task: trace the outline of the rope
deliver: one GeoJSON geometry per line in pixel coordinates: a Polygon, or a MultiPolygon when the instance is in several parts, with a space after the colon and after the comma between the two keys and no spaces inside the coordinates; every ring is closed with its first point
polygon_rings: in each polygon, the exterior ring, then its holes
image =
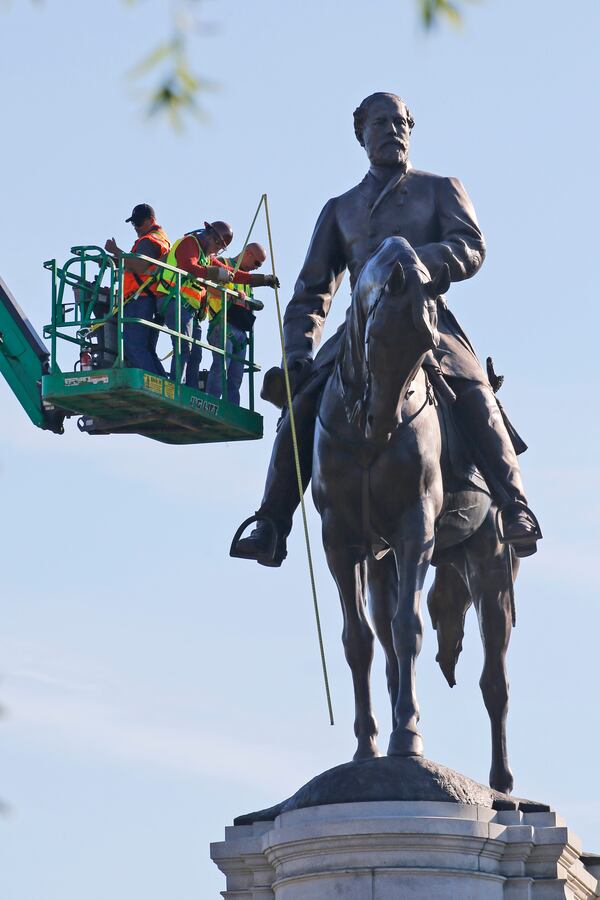
{"type": "MultiPolygon", "coordinates": [[[[260,200],[250,226],[241,251],[238,255],[236,264],[234,268],[233,276],[236,275],[240,267],[243,257],[245,251],[258,216],[262,205],[266,200],[266,195],[263,194],[260,200]]],[[[235,281],[234,277],[231,281],[235,281]]],[[[267,218],[268,220],[268,213],[267,218]]]]}
{"type": "MultiPolygon", "coordinates": [[[[240,267],[243,257],[245,251],[262,205],[266,199],[266,195],[262,195],[253,218],[241,251],[238,256],[236,264],[232,276],[236,275],[240,267]]],[[[123,305],[130,301],[138,298],[143,290],[158,277],[158,273],[154,273],[145,280],[131,296],[125,299],[123,305]]],[[[89,332],[90,334],[103,327],[107,323],[97,323],[90,327],[89,332]]],[[[111,314],[114,315],[118,312],[118,304],[115,304],[111,314]]],[[[172,351],[161,360],[163,361],[173,355],[172,351]]]]}
{"type": "MultiPolygon", "coordinates": [[[[293,451],[304,533],[316,626],[330,724],[334,726],[334,717],[321,623],[310,540],[302,482],[299,453],[287,359],[279,294],[279,289],[275,286],[276,311],[282,352],[283,368],[293,447],[293,451]]],[[[262,206],[264,204],[272,271],[272,275],[276,276],[274,253],[267,194],[261,196],[241,251],[238,256],[232,277],[232,281],[239,269],[249,240],[262,206]]],[[[128,300],[136,298],[141,292],[157,276],[153,275],[146,280],[132,296],[124,301],[124,306],[128,300]]],[[[106,323],[98,323],[89,330],[93,331],[102,327],[106,323]]],[[[162,362],[172,355],[172,351],[164,357],[162,362]]]]}
{"type": "MultiPolygon", "coordinates": [[[[275,286],[275,298],[278,323],[282,352],[283,368],[291,430],[295,466],[302,516],[313,602],[320,653],[330,724],[334,726],[334,718],[321,624],[312,556],[302,482],[298,445],[295,423],[289,374],[278,288],[275,286]]],[[[276,275],[271,228],[267,195],[263,194],[260,204],[264,203],[272,270],[272,275],[276,275]]]]}

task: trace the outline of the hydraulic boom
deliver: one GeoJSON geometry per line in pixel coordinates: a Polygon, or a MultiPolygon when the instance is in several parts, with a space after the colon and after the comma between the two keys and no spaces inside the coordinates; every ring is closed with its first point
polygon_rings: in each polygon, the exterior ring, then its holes
{"type": "Polygon", "coordinates": [[[23,311],[19,306],[4,281],[0,277],[0,372],[6,380],[23,408],[33,423],[40,428],[63,434],[64,414],[50,408],[45,408],[42,400],[41,389],[42,376],[49,371],[49,352],[23,311]]]}

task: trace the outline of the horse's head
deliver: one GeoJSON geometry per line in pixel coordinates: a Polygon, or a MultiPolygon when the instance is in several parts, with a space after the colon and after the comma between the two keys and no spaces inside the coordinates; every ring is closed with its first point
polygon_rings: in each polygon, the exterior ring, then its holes
{"type": "Polygon", "coordinates": [[[363,268],[355,289],[356,299],[361,307],[361,318],[364,323],[364,355],[367,385],[362,400],[362,420],[367,438],[379,442],[387,442],[401,419],[401,409],[409,387],[420,367],[426,352],[436,347],[439,341],[437,329],[437,297],[449,288],[449,269],[445,265],[434,280],[405,239],[395,236],[386,239],[363,268]]]}

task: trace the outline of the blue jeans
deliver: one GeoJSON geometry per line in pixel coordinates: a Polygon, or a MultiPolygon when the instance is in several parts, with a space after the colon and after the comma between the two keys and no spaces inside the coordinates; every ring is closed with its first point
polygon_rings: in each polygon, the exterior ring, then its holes
{"type": "MultiPolygon", "coordinates": [[[[131,367],[139,368],[156,375],[165,376],[165,372],[156,352],[156,344],[153,339],[155,332],[142,324],[134,323],[123,323],[123,331],[124,353],[127,363],[131,367]]],[[[140,318],[152,322],[156,309],[156,303],[153,295],[142,295],[126,303],[124,307],[124,317],[140,318]]]]}
{"type": "MultiPolygon", "coordinates": [[[[193,311],[188,307],[182,304],[181,309],[181,333],[192,337],[193,325],[193,311]]],[[[187,366],[191,349],[191,344],[187,341],[182,339],[180,356],[181,364],[181,382],[185,381],[187,366]]],[[[177,330],[177,316],[176,305],[174,301],[170,301],[164,313],[165,321],[167,327],[173,330],[177,330]]],[[[179,339],[171,335],[173,350],[173,354],[170,371],[170,379],[176,380],[176,357],[179,339]]]]}
{"type": "MultiPolygon", "coordinates": [[[[226,351],[235,357],[227,359],[227,400],[236,405],[240,405],[240,388],[243,378],[245,353],[248,340],[246,332],[229,323],[227,333],[226,351]]],[[[220,399],[222,392],[222,374],[223,358],[221,354],[213,353],[213,360],[207,381],[206,392],[220,399]]],[[[211,344],[216,347],[223,348],[223,329],[220,323],[210,329],[208,337],[211,344]]]]}
{"type": "MultiPolygon", "coordinates": [[[[185,384],[193,388],[199,389],[199,378],[200,366],[202,358],[202,347],[193,344],[191,349],[186,371],[185,384]]],[[[193,319],[193,326],[192,337],[196,340],[201,340],[202,336],[202,327],[196,315],[193,319]]]]}

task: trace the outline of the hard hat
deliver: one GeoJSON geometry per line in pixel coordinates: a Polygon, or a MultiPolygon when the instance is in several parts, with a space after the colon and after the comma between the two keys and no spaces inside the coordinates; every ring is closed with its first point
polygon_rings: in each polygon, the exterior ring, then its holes
{"type": "Polygon", "coordinates": [[[205,222],[204,224],[206,229],[215,233],[226,248],[233,239],[233,231],[230,225],[223,221],[215,221],[211,223],[205,222]]]}

